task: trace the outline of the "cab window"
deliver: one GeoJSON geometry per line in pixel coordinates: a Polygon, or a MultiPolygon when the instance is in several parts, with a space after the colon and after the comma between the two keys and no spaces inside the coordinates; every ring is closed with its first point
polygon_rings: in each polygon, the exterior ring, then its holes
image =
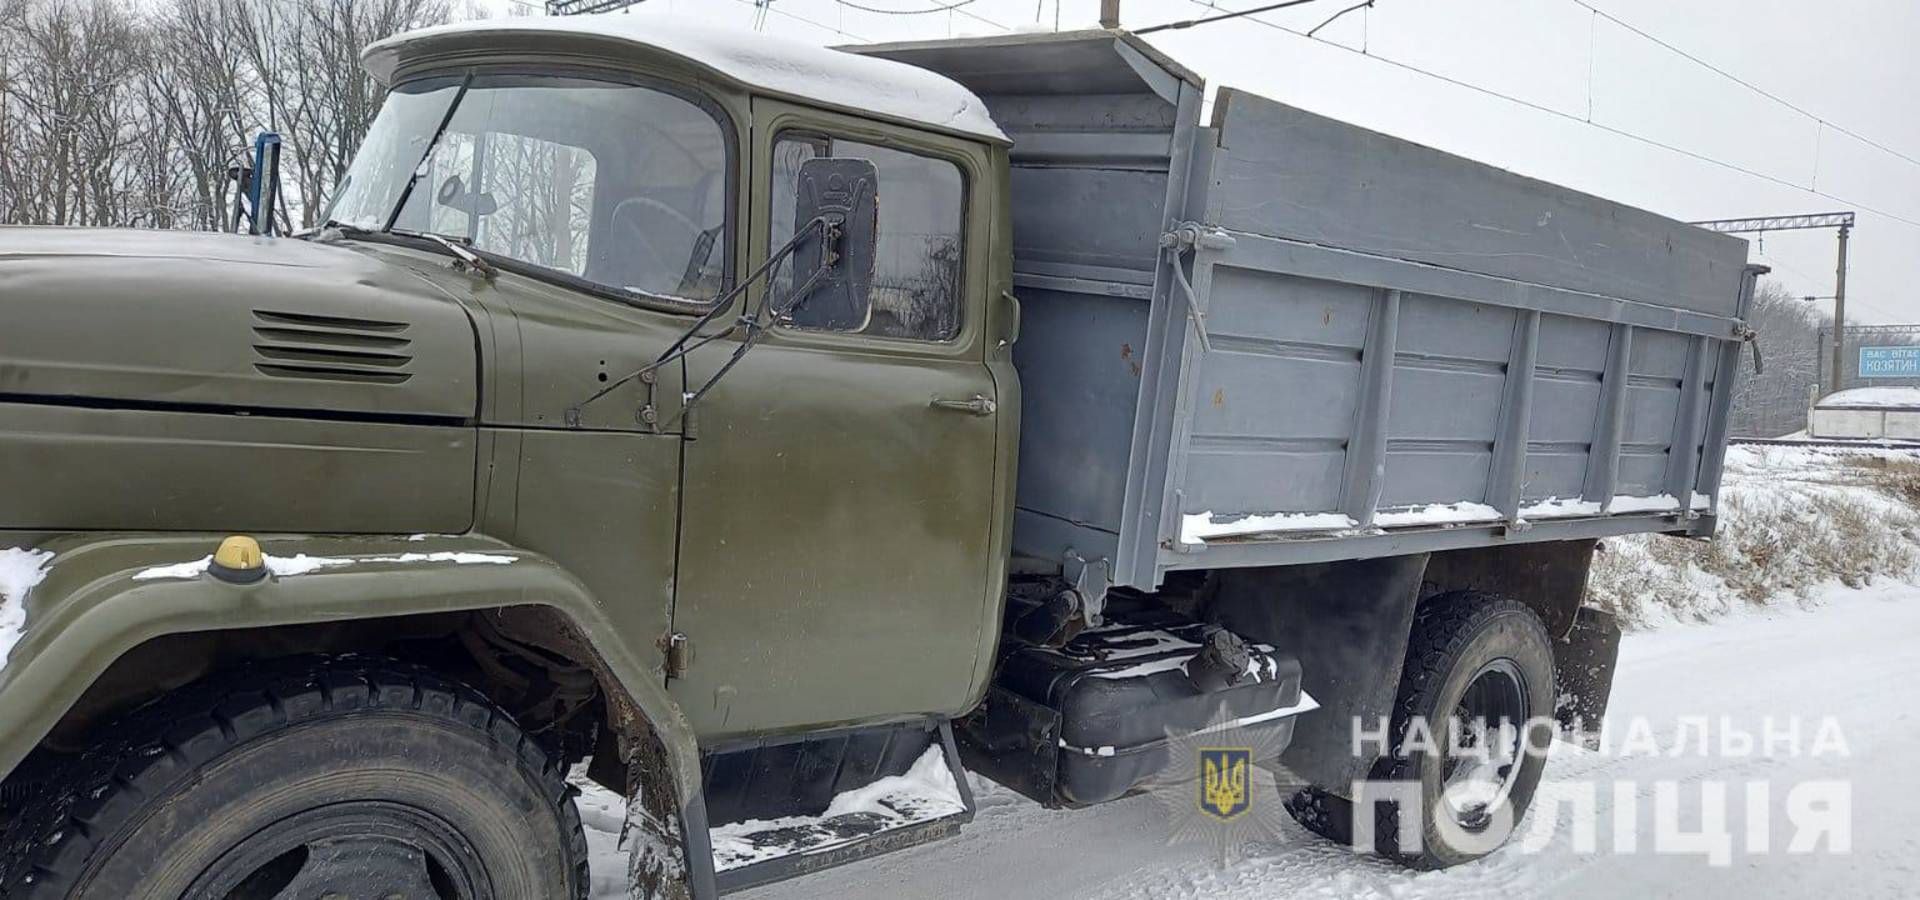
{"type": "Polygon", "coordinates": [[[729,143],[720,121],[703,106],[674,93],[641,85],[561,75],[482,74],[464,84],[443,77],[399,86],[385,103],[345,180],[334,216],[344,223],[378,229],[405,192],[404,205],[392,223],[398,229],[431,232],[520,263],[578,278],[618,293],[700,303],[714,300],[727,286],[729,143]],[[410,193],[404,187],[425,151],[426,163],[410,193]],[[426,145],[443,119],[448,126],[429,150],[426,145]]]}
{"type": "MultiPolygon", "coordinates": [[[[877,252],[870,294],[871,316],[862,334],[930,341],[951,340],[960,328],[965,182],[960,168],[951,161],[903,150],[810,133],[789,132],[781,134],[773,147],[771,248],[777,249],[793,236],[796,225],[795,184],[802,162],[817,157],[851,157],[872,160],[877,172],[879,209],[877,252]]],[[[791,266],[781,266],[775,281],[774,293],[782,293],[792,285],[791,266]]]]}

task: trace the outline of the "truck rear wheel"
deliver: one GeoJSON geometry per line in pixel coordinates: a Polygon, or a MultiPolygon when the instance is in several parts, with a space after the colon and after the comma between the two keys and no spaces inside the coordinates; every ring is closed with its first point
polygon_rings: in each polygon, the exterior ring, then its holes
{"type": "Polygon", "coordinates": [[[1414,868],[1437,869],[1471,861],[1495,850],[1520,822],[1538,784],[1552,736],[1554,686],[1552,645],[1540,620],[1521,603],[1487,594],[1462,592],[1431,598],[1417,610],[1389,729],[1391,751],[1371,766],[1374,802],[1357,804],[1318,787],[1306,788],[1287,799],[1286,808],[1305,827],[1338,842],[1354,845],[1354,816],[1372,810],[1373,849],[1414,868]],[[1389,799],[1395,786],[1419,800],[1416,805],[1389,799]],[[1407,828],[1411,841],[1401,835],[1403,816],[1418,816],[1407,828]]]}
{"type": "Polygon", "coordinates": [[[0,896],[30,900],[45,898],[267,900],[284,897],[401,898],[408,900],[506,900],[510,898],[584,899],[589,882],[584,834],[560,767],[483,696],[414,666],[358,659],[303,661],[302,665],[218,676],[143,708],[121,724],[114,740],[85,757],[21,809],[0,851],[0,896]]]}

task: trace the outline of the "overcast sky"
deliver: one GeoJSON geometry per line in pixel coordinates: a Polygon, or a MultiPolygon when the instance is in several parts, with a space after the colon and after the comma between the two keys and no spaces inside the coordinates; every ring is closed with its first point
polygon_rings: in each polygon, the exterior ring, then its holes
{"type": "MultiPolygon", "coordinates": [[[[1337,47],[1243,20],[1156,33],[1147,39],[1218,86],[1223,84],[1475,159],[1687,220],[1858,209],[1849,270],[1849,320],[1859,322],[1920,322],[1920,226],[1866,211],[1870,207],[1920,222],[1920,164],[1862,144],[1600,18],[1572,0],[1378,0],[1318,33],[1337,47]],[[1763,180],[1391,66],[1343,47],[1417,66],[1591,120],[1838,197],[1832,198],[1763,180]]],[[[1909,0],[1586,0],[1591,5],[1845,128],[1920,161],[1920,4],[1909,0]]],[[[1020,28],[1091,27],[1099,0],[974,0],[950,12],[882,16],[829,0],[774,0],[764,30],[821,43],[937,38],[1020,28]]],[[[1772,233],[1749,254],[1796,294],[1826,296],[1833,292],[1835,239],[1832,230],[1772,233]]],[[[1132,28],[1218,13],[1199,0],[1122,0],[1122,22],[1132,28]]],[[[648,0],[647,4],[751,29],[757,14],[751,0],[648,0]]],[[[1320,0],[1259,17],[1303,31],[1356,0],[1320,0]]],[[[955,0],[855,0],[861,6],[909,11],[948,5],[955,0]]],[[[1216,0],[1221,10],[1261,6],[1272,0],[1216,0]]],[[[486,0],[510,8],[515,0],[486,0]]]]}

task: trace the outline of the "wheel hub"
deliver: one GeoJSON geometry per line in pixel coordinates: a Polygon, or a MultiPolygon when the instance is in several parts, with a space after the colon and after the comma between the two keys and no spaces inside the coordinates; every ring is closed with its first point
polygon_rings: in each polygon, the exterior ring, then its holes
{"type": "Polygon", "coordinates": [[[1528,717],[1526,682],[1517,665],[1510,659],[1496,659],[1482,666],[1469,682],[1449,721],[1445,759],[1442,771],[1442,800],[1455,822],[1472,832],[1485,829],[1492,821],[1495,811],[1507,802],[1520,773],[1527,747],[1525,730],[1528,717]]]}
{"type": "Polygon", "coordinates": [[[197,879],[185,896],[243,900],[491,900],[492,893],[470,844],[453,828],[440,818],[411,807],[383,802],[359,802],[332,805],[296,814],[259,830],[227,851],[197,879]]]}

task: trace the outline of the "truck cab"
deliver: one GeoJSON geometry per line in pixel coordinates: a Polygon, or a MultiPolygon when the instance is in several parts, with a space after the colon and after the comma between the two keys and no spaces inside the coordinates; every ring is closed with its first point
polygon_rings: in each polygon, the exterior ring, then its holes
{"type": "Polygon", "coordinates": [[[588,555],[637,634],[673,635],[683,649],[669,689],[702,741],[809,728],[823,724],[966,708],[984,683],[1004,570],[1019,388],[1011,363],[1005,138],[964,88],[908,66],[803,47],[772,61],[763,43],[705,30],[609,28],[605,31],[464,30],[403,36],[368,55],[374,75],[395,85],[329,217],[344,226],[452,235],[511,274],[556,291],[475,293],[494,336],[492,392],[505,404],[482,425],[522,424],[516,531],[543,553],[588,555]],[[766,320],[673,358],[672,344],[699,323],[700,341],[793,294],[811,272],[781,251],[795,238],[802,171],[810,160],[870,160],[876,201],[860,284],[837,301],[813,292],[780,321],[766,320]],[[444,122],[444,132],[419,164],[422,143],[444,122]],[[396,195],[410,179],[417,187],[394,216],[396,195]],[[565,40],[565,62],[546,42],[565,40]],[[465,55],[485,46],[487,65],[465,55]]]}

